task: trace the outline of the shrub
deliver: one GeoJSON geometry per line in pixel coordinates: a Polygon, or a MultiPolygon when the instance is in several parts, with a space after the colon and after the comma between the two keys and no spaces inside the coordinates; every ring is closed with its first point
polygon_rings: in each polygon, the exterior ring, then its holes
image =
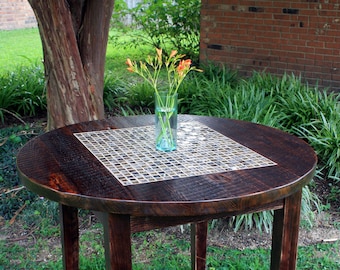
{"type": "Polygon", "coordinates": [[[105,75],[104,98],[104,104],[107,110],[111,113],[115,115],[132,115],[148,113],[152,113],[153,109],[154,99],[154,91],[144,83],[138,83],[138,79],[137,81],[128,82],[123,79],[115,77],[110,71],[105,75]]]}
{"type": "Polygon", "coordinates": [[[285,74],[281,77],[275,76],[265,73],[254,73],[252,77],[246,80],[239,81],[237,85],[233,86],[229,83],[221,83],[221,80],[204,80],[197,84],[197,91],[192,97],[188,113],[226,117],[255,122],[275,127],[283,130],[307,140],[317,153],[319,159],[318,168],[318,177],[325,179],[332,186],[333,200],[339,201],[339,197],[335,195],[340,193],[340,139],[339,135],[340,125],[340,94],[331,94],[321,89],[308,87],[301,82],[301,78],[285,74]]]}
{"type": "Polygon", "coordinates": [[[317,153],[319,160],[319,177],[328,179],[331,185],[339,186],[340,180],[340,139],[339,135],[340,127],[340,94],[329,93],[325,90],[316,88],[311,88],[301,83],[301,78],[286,74],[281,77],[275,77],[269,74],[262,74],[256,73],[250,81],[251,84],[258,85],[258,88],[266,92],[267,95],[274,99],[275,103],[277,120],[276,127],[298,136],[307,140],[317,153]]]}
{"type": "Polygon", "coordinates": [[[40,111],[46,108],[45,86],[43,68],[37,65],[27,67],[21,66],[16,68],[16,70],[4,74],[0,74],[0,121],[4,123],[4,114],[7,112],[11,112],[19,115],[34,116],[40,111]]]}
{"type": "Polygon", "coordinates": [[[201,0],[178,0],[152,1],[142,0],[133,8],[124,10],[121,6],[121,12],[125,17],[129,15],[133,18],[130,27],[123,26],[119,23],[117,23],[116,14],[114,16],[115,19],[113,25],[115,29],[119,29],[127,34],[133,33],[132,40],[119,42],[114,37],[111,39],[116,45],[133,46],[139,46],[142,44],[150,44],[154,47],[161,48],[166,52],[176,49],[182,54],[186,54],[186,56],[196,62],[198,61],[200,32],[200,12],[201,0]],[[131,28],[141,30],[141,32],[126,30],[131,28]]]}
{"type": "Polygon", "coordinates": [[[119,107],[128,102],[127,93],[127,88],[126,84],[123,79],[118,78],[111,73],[112,72],[108,72],[105,74],[104,81],[104,86],[103,95],[104,105],[106,109],[106,110],[110,111],[114,110],[118,110],[119,107]]]}

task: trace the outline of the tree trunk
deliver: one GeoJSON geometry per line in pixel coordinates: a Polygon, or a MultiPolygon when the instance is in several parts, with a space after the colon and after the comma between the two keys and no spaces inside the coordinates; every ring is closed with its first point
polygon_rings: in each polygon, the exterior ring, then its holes
{"type": "Polygon", "coordinates": [[[36,16],[43,45],[45,74],[47,95],[48,130],[79,122],[100,119],[104,118],[103,92],[105,59],[108,35],[114,0],[103,0],[99,1],[89,0],[28,0],[36,16]]]}

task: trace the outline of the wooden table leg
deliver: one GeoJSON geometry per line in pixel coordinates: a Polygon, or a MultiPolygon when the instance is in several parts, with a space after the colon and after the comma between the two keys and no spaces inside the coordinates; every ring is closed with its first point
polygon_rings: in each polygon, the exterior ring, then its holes
{"type": "Polygon", "coordinates": [[[273,233],[272,240],[271,263],[271,270],[284,270],[288,269],[291,270],[296,270],[296,264],[298,244],[298,238],[300,218],[302,191],[300,190],[294,194],[284,200],[283,209],[279,209],[274,211],[273,233]]]}
{"type": "Polygon", "coordinates": [[[204,221],[202,222],[196,223],[192,223],[191,226],[191,265],[192,269],[197,270],[204,270],[206,266],[206,261],[207,239],[208,222],[204,221]]]}
{"type": "Polygon", "coordinates": [[[79,231],[78,214],[78,210],[79,209],[60,204],[60,212],[61,234],[62,245],[63,261],[63,265],[65,270],[74,270],[79,269],[79,231]]]}
{"type": "Polygon", "coordinates": [[[105,249],[106,269],[109,270],[119,269],[130,270],[132,269],[131,246],[131,239],[130,216],[128,215],[104,214],[103,220],[105,249]]]}

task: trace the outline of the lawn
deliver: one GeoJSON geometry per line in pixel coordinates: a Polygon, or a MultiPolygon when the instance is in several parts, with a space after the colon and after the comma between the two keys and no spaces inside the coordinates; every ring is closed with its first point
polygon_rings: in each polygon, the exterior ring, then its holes
{"type": "MultiPolygon", "coordinates": [[[[14,70],[17,67],[21,65],[28,66],[33,64],[42,63],[43,57],[42,46],[38,30],[36,27],[31,29],[26,29],[7,31],[0,31],[0,74],[5,72],[14,70]]],[[[137,51],[134,47],[128,47],[123,49],[115,46],[109,42],[107,48],[106,71],[113,71],[118,73],[118,75],[125,71],[125,64],[126,58],[133,58],[149,54],[152,48],[145,46],[139,46],[137,51]]],[[[115,31],[111,31],[109,36],[120,35],[120,38],[125,40],[128,39],[115,31]]]]}
{"type": "MultiPolygon", "coordinates": [[[[248,81],[235,79],[235,74],[231,71],[221,71],[211,66],[212,70],[205,70],[205,77],[196,77],[185,83],[181,92],[182,110],[186,113],[205,114],[243,119],[275,126],[296,134],[309,141],[317,151],[324,164],[337,168],[340,155],[338,134],[340,120],[337,99],[328,99],[318,92],[308,91],[300,85],[298,78],[285,77],[279,80],[275,78],[258,74],[248,81]],[[318,118],[319,114],[325,117],[318,118]]],[[[16,176],[15,165],[15,154],[26,141],[43,132],[45,123],[43,119],[34,118],[31,122],[21,125],[10,125],[0,130],[0,194],[0,269],[61,269],[61,257],[57,207],[52,203],[37,196],[22,188],[16,176]]],[[[335,213],[333,202],[340,196],[337,186],[324,185],[325,189],[318,190],[317,183],[324,183],[324,178],[310,186],[324,196],[322,208],[327,211],[319,217],[314,209],[308,213],[317,215],[315,227],[311,228],[304,219],[302,223],[303,239],[312,241],[299,246],[298,269],[340,269],[339,237],[340,233],[339,213],[335,213]],[[319,234],[314,240],[313,230],[319,234]]],[[[254,229],[247,231],[241,229],[233,242],[224,243],[222,239],[234,234],[227,221],[218,221],[216,226],[211,225],[210,236],[217,240],[211,242],[208,251],[208,269],[262,269],[268,267],[269,253],[268,244],[262,246],[261,234],[254,229]],[[254,238],[255,248],[249,248],[248,238],[254,238]],[[243,246],[235,246],[238,241],[243,246]]],[[[134,235],[134,269],[189,269],[189,260],[188,231],[181,233],[181,227],[170,230],[146,232],[134,235]]],[[[107,98],[111,97],[111,105],[117,107],[131,105],[138,108],[150,105],[147,100],[150,96],[143,85],[126,84],[134,80],[121,80],[132,75],[126,71],[125,61],[127,57],[137,60],[151,51],[149,47],[128,48],[114,47],[110,42],[107,49],[106,82],[107,98]]],[[[14,77],[30,77],[31,73],[24,75],[18,67],[41,63],[42,55],[41,45],[37,28],[12,31],[0,31],[0,75],[14,70],[14,77]]],[[[103,269],[102,230],[100,224],[94,220],[91,213],[81,212],[82,269],[103,269]]],[[[27,92],[25,88],[17,91],[27,92]]]]}
{"type": "Polygon", "coordinates": [[[41,62],[43,58],[41,40],[40,42],[39,32],[37,28],[30,29],[26,29],[9,31],[0,31],[0,73],[13,70],[19,65],[29,65],[38,63],[42,63],[41,62]]]}

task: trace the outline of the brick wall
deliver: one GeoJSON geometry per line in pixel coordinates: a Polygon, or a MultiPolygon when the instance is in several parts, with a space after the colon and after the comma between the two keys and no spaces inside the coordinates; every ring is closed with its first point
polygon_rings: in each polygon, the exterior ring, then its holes
{"type": "Polygon", "coordinates": [[[239,70],[241,75],[250,76],[253,70],[260,71],[265,70],[273,74],[293,73],[300,76],[312,86],[318,81],[319,86],[328,87],[338,92],[340,88],[340,4],[338,0],[264,0],[260,1],[238,0],[202,0],[201,21],[201,36],[200,55],[201,61],[211,61],[225,63],[233,69],[239,70]]]}
{"type": "Polygon", "coordinates": [[[0,30],[11,30],[16,29],[33,27],[37,27],[35,16],[27,0],[0,0],[0,30]]]}

